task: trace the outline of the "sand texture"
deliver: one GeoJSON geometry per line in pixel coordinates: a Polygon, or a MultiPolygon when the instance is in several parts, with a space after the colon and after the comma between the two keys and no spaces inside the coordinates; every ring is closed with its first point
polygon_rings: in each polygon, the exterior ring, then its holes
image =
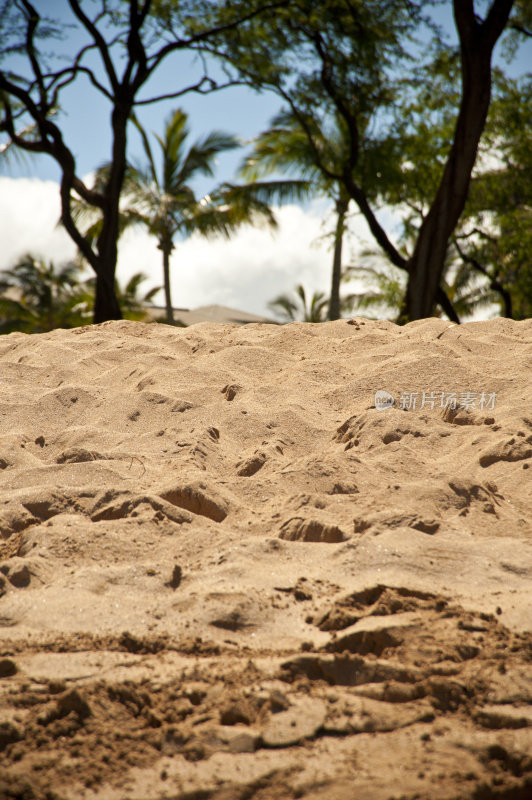
{"type": "Polygon", "coordinates": [[[494,320],[457,326],[435,318],[406,325],[358,320],[281,326],[200,324],[184,329],[122,321],[31,336],[16,333],[0,339],[0,800],[295,800],[530,800],[532,796],[532,321],[494,320]],[[382,411],[374,406],[377,389],[394,395],[395,405],[382,411]]]}

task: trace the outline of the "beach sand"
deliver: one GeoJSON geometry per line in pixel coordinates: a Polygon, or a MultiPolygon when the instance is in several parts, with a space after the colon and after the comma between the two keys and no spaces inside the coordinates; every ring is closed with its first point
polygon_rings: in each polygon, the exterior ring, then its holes
{"type": "Polygon", "coordinates": [[[11,334],[0,339],[0,797],[30,800],[279,800],[299,798],[306,800],[525,800],[532,797],[532,322],[500,319],[457,326],[436,318],[399,327],[389,322],[354,319],[321,324],[235,326],[206,323],[183,328],[123,321],[37,335],[11,334]],[[394,406],[380,410],[374,406],[376,391],[392,394],[394,406]]]}

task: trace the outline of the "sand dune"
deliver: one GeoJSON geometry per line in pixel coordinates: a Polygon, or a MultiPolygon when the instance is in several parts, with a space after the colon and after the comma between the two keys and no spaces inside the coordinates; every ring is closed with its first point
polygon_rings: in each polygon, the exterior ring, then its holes
{"type": "Polygon", "coordinates": [[[35,336],[0,336],[0,798],[146,800],[167,798],[351,800],[466,800],[527,800],[532,792],[532,323],[499,319],[457,326],[434,318],[404,326],[360,320],[282,326],[201,324],[181,329],[123,321],[35,336]],[[393,407],[375,408],[376,391],[393,396],[393,407]]]}

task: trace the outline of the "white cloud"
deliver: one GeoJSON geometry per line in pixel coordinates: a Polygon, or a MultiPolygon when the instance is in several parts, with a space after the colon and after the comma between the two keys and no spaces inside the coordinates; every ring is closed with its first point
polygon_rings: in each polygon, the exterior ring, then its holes
{"type": "Polygon", "coordinates": [[[60,206],[59,185],[53,181],[42,181],[37,179],[0,177],[0,269],[6,269],[14,265],[19,258],[29,252],[38,257],[42,256],[59,264],[74,257],[76,249],[66,232],[58,226],[60,215],[60,206]]]}
{"type": "MultiPolygon", "coordinates": [[[[172,298],[175,307],[192,307],[217,303],[261,314],[268,314],[267,303],[281,293],[289,291],[298,283],[302,283],[310,291],[328,291],[332,256],[328,242],[316,241],[322,234],[323,213],[316,205],[306,211],[297,206],[286,206],[275,211],[280,226],[274,231],[260,227],[245,226],[229,240],[219,237],[207,240],[196,235],[183,242],[177,241],[171,261],[172,298]]],[[[120,277],[142,269],[148,275],[153,286],[162,283],[162,269],[161,254],[153,240],[140,231],[127,233],[122,242],[118,273],[120,277]]]]}
{"type": "MultiPolygon", "coordinates": [[[[196,235],[183,242],[177,241],[171,264],[173,306],[188,308],[212,304],[221,304],[256,313],[270,315],[266,304],[280,293],[289,292],[297,283],[302,283],[308,292],[329,290],[332,255],[331,239],[323,239],[323,234],[332,229],[334,222],[325,203],[315,202],[305,209],[291,204],[275,210],[280,227],[275,231],[260,227],[245,226],[229,240],[222,238],[208,240],[196,235]]],[[[59,263],[75,256],[75,248],[65,231],[57,227],[60,211],[59,188],[56,182],[0,177],[0,269],[10,268],[26,251],[59,263]]],[[[122,284],[135,272],[142,271],[149,277],[144,290],[162,284],[162,260],[155,239],[141,229],[128,231],[121,240],[117,275],[122,284]]],[[[355,242],[367,247],[368,239],[364,223],[357,217],[352,225],[355,242]]],[[[349,264],[351,255],[347,246],[344,261],[349,264]]],[[[155,300],[163,305],[162,291],[155,300]]]]}

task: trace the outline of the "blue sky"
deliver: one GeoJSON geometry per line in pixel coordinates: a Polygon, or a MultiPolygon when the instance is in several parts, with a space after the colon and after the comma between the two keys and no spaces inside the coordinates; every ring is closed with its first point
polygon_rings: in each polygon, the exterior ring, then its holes
{"type": "MultiPolygon", "coordinates": [[[[190,92],[180,97],[137,107],[136,113],[147,132],[163,133],[165,120],[176,107],[182,107],[189,116],[190,140],[203,136],[215,128],[235,135],[247,142],[268,126],[269,121],[281,107],[281,101],[270,92],[258,93],[244,86],[234,86],[207,94],[190,92]]],[[[110,105],[106,98],[91,85],[89,79],[82,76],[62,92],[60,118],[65,141],[76,156],[78,175],[86,175],[109,159],[111,146],[110,105]]],[[[190,52],[182,51],[170,55],[157,70],[138,96],[139,101],[180,90],[196,82],[203,73],[200,59],[190,52]]],[[[66,7],[65,0],[36,0],[35,5],[41,12],[64,22],[65,39],[53,43],[54,55],[76,53],[88,40],[78,28],[70,28],[74,18],[66,7]]],[[[59,169],[51,157],[42,154],[26,164],[16,164],[6,168],[0,160],[0,174],[58,180],[60,176],[59,169]]],[[[218,180],[227,180],[233,177],[243,156],[243,150],[221,156],[218,180]]],[[[130,159],[142,157],[143,153],[138,134],[132,124],[128,129],[130,159]]],[[[210,60],[208,73],[222,84],[226,79],[218,63],[210,60]]],[[[99,60],[94,56],[88,63],[97,74],[102,74],[99,60]]],[[[15,68],[25,68],[25,59],[16,57],[12,62],[15,68]]]]}

